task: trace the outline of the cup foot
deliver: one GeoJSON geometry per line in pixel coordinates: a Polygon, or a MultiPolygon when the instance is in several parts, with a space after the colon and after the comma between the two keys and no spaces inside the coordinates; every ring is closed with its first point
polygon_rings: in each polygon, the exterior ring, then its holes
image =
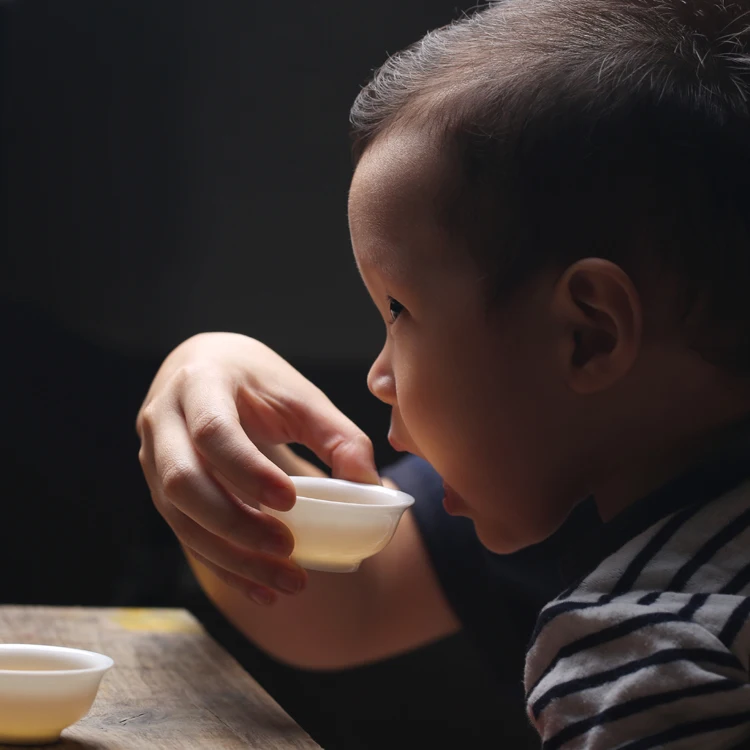
{"type": "Polygon", "coordinates": [[[5,735],[0,732],[0,744],[20,746],[26,746],[49,745],[56,743],[60,741],[60,733],[38,737],[20,737],[17,735],[5,735]]]}
{"type": "Polygon", "coordinates": [[[347,573],[355,572],[360,568],[360,563],[351,563],[343,564],[337,563],[313,562],[309,562],[298,559],[294,561],[299,565],[307,570],[324,572],[347,573]]]}

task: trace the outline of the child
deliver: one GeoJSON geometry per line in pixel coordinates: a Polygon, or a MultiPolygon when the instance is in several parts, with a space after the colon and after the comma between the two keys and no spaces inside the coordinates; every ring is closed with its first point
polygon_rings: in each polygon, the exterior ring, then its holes
{"type": "Polygon", "coordinates": [[[393,409],[390,439],[395,447],[426,457],[446,481],[445,508],[472,519],[486,547],[509,553],[548,538],[579,502],[592,495],[606,526],[598,539],[581,538],[568,590],[542,610],[529,651],[525,678],[529,715],[547,748],[737,747],[750,740],[750,482],[750,315],[750,2],[725,0],[508,0],[428,36],[384,65],[357,99],[352,112],[357,165],[348,206],[354,253],[365,283],[388,326],[387,341],[370,374],[370,389],[393,409]]]}

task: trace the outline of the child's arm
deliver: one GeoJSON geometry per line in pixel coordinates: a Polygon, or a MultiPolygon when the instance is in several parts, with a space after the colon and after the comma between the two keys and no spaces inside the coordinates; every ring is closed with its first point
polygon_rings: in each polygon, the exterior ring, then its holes
{"type": "Polygon", "coordinates": [[[423,546],[413,516],[406,512],[391,543],[379,554],[363,562],[359,570],[351,574],[330,574],[310,572],[306,590],[296,597],[281,597],[273,607],[262,608],[189,557],[193,569],[205,592],[233,624],[251,640],[279,660],[297,667],[322,670],[345,668],[386,658],[418,647],[456,632],[460,625],[444,598],[423,546]]]}
{"type": "Polygon", "coordinates": [[[459,622],[443,596],[411,514],[406,513],[390,545],[352,574],[309,574],[306,590],[296,596],[279,596],[273,591],[280,571],[299,572],[283,556],[271,557],[260,553],[261,546],[286,529],[264,513],[240,512],[216,483],[217,475],[230,479],[234,492],[250,506],[258,501],[273,505],[269,492],[282,489],[282,504],[294,500],[287,475],[319,472],[280,443],[303,442],[334,466],[335,475],[362,481],[377,481],[369,441],[324,395],[283,360],[257,341],[231,334],[206,334],[187,341],[171,354],[157,375],[137,421],[142,440],[141,461],[156,505],[186,547],[212,562],[208,567],[188,557],[206,593],[247,637],[282,661],[309,668],[338,668],[382,658],[456,632],[459,622]],[[278,601],[271,607],[261,606],[250,599],[266,593],[278,601]]]}

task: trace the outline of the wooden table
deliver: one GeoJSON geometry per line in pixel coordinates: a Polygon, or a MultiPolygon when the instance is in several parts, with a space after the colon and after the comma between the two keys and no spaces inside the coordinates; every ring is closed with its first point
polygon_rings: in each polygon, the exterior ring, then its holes
{"type": "Polygon", "coordinates": [[[104,677],[96,702],[88,716],[63,733],[63,743],[51,746],[51,750],[316,750],[320,748],[240,666],[227,652],[208,636],[197,621],[184,610],[145,610],[25,607],[0,607],[0,643],[37,643],[83,648],[103,653],[113,658],[116,666],[104,677]]]}

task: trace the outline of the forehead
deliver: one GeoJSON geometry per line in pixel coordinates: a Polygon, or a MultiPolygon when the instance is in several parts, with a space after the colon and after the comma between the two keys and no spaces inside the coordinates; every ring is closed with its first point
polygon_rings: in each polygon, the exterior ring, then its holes
{"type": "Polygon", "coordinates": [[[380,136],[364,154],[354,174],[349,195],[349,220],[355,252],[359,265],[374,265],[387,272],[409,273],[417,266],[424,270],[424,263],[454,263],[464,259],[464,254],[457,252],[456,241],[446,230],[441,219],[446,188],[457,179],[457,168],[436,139],[421,131],[404,131],[380,136]]]}

